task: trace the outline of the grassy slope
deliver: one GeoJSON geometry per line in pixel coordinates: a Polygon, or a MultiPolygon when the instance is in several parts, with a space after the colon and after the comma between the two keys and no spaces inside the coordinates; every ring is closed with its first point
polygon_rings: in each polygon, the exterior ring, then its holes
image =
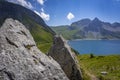
{"type": "Polygon", "coordinates": [[[57,34],[61,34],[64,38],[69,40],[73,38],[73,35],[79,30],[69,30],[68,27],[62,26],[58,27],[52,27],[52,28],[57,34]]]}
{"type": "Polygon", "coordinates": [[[93,75],[95,76],[101,80],[120,80],[120,55],[116,55],[102,56],[95,56],[94,58],[90,58],[90,55],[78,55],[78,57],[79,63],[82,69],[83,74],[84,73],[83,77],[84,75],[84,80],[92,80],[90,79],[93,75]],[[108,72],[108,74],[106,75],[102,75],[101,72],[104,71],[108,72]]]}
{"type": "Polygon", "coordinates": [[[24,18],[26,18],[22,20],[25,20],[23,22],[27,24],[29,23],[29,26],[31,26],[30,31],[38,47],[42,52],[47,53],[52,44],[53,40],[53,35],[49,32],[45,30],[42,26],[36,23],[36,22],[26,15],[25,16],[24,18]]]}

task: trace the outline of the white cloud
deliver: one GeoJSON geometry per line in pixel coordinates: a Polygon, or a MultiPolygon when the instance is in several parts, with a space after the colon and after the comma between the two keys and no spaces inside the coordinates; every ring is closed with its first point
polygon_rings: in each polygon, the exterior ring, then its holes
{"type": "Polygon", "coordinates": [[[42,5],[44,5],[44,0],[38,0],[36,1],[42,5]]]}
{"type": "Polygon", "coordinates": [[[71,20],[76,17],[70,12],[69,12],[67,16],[68,21],[69,20],[71,20]]]}
{"type": "Polygon", "coordinates": [[[41,13],[40,13],[36,11],[33,11],[43,19],[47,21],[51,20],[50,19],[50,15],[45,13],[43,10],[41,13]]]}
{"type": "Polygon", "coordinates": [[[27,8],[32,9],[33,7],[31,3],[26,0],[6,0],[13,3],[19,4],[27,8]]]}
{"type": "Polygon", "coordinates": [[[50,15],[43,12],[41,12],[41,16],[44,20],[49,21],[50,19],[50,15]]]}
{"type": "Polygon", "coordinates": [[[40,13],[35,10],[34,11],[35,13],[40,16],[40,13]]]}
{"type": "Polygon", "coordinates": [[[44,12],[44,10],[45,9],[41,8],[41,11],[44,12]]]}

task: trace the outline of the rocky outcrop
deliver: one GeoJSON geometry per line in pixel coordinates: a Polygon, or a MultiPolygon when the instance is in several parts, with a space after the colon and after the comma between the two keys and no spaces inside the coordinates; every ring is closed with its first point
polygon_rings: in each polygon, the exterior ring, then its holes
{"type": "Polygon", "coordinates": [[[68,78],[66,76],[58,63],[50,57],[48,57],[40,51],[38,49],[31,35],[30,36],[30,32],[26,29],[24,25],[19,22],[19,21],[11,19],[7,19],[4,23],[0,28],[0,80],[68,80],[68,78]]]}
{"type": "Polygon", "coordinates": [[[71,51],[71,49],[67,44],[66,40],[64,40],[61,36],[57,36],[57,34],[54,38],[53,46],[51,48],[48,54],[50,56],[54,59],[59,63],[66,74],[70,80],[82,80],[81,73],[80,69],[79,71],[79,65],[78,67],[77,63],[78,65],[76,57],[74,52],[71,51]]]}

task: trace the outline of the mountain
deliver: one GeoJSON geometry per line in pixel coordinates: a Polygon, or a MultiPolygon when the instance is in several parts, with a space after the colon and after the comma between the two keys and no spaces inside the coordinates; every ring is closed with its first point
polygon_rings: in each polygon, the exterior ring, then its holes
{"type": "Polygon", "coordinates": [[[48,52],[48,50],[50,47],[53,41],[53,35],[55,34],[53,30],[50,30],[52,29],[48,27],[40,16],[39,16],[32,11],[20,5],[19,5],[12,3],[2,0],[0,2],[0,26],[1,26],[3,22],[4,22],[6,18],[12,18],[18,20],[23,24],[25,25],[27,29],[29,29],[32,35],[35,40],[35,43],[36,41],[38,47],[44,52],[48,52]]]}
{"type": "Polygon", "coordinates": [[[40,51],[37,47],[33,38],[29,31],[30,30],[27,30],[23,24],[17,20],[15,20],[11,18],[7,18],[3,24],[0,28],[0,80],[69,80],[62,69],[61,68],[59,64],[53,59],[52,58],[47,56],[40,51]]]}
{"type": "Polygon", "coordinates": [[[88,19],[83,19],[79,21],[74,22],[69,26],[64,26],[52,27],[53,30],[59,34],[61,34],[67,39],[98,39],[96,40],[101,39],[120,39],[120,23],[116,22],[114,23],[104,22],[100,20],[97,18],[96,18],[92,20],[88,19]]]}

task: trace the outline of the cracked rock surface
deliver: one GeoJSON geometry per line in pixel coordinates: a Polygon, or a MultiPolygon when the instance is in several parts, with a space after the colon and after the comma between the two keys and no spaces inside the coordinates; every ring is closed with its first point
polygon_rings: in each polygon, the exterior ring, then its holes
{"type": "Polygon", "coordinates": [[[2,26],[0,28],[0,80],[68,80],[68,79],[58,63],[50,57],[49,57],[44,54],[37,48],[32,36],[31,36],[30,32],[26,29],[24,25],[19,22],[19,21],[8,18],[10,19],[6,19],[2,26]]]}
{"type": "Polygon", "coordinates": [[[79,65],[78,67],[78,62],[76,58],[76,56],[74,52],[72,52],[70,47],[67,43],[65,39],[61,36],[56,35],[54,38],[54,41],[52,46],[48,54],[50,56],[54,59],[59,63],[66,74],[70,80],[82,80],[82,75],[80,69],[79,65]]]}

